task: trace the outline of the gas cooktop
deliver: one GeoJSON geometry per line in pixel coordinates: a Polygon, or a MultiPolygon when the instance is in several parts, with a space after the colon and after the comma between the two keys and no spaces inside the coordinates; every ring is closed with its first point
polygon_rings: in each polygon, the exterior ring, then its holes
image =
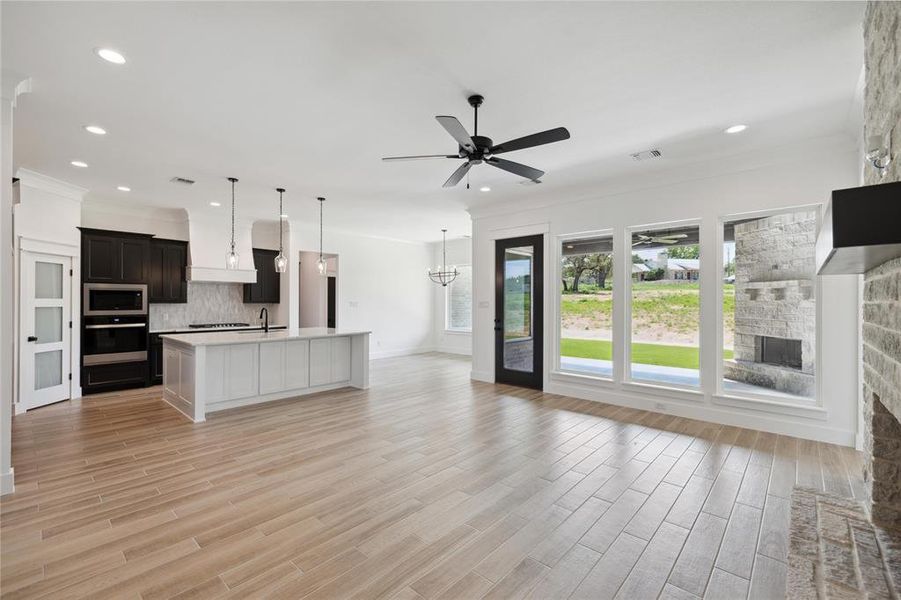
{"type": "Polygon", "coordinates": [[[215,323],[193,324],[189,324],[189,328],[228,328],[247,327],[250,325],[247,323],[229,322],[231,323],[215,323]]]}

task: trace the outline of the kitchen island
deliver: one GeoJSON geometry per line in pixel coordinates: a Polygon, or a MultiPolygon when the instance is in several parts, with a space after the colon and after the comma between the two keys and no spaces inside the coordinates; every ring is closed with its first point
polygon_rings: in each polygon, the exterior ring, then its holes
{"type": "Polygon", "coordinates": [[[202,422],[210,412],[344,387],[369,388],[369,332],[336,330],[327,328],[301,328],[272,331],[239,331],[160,335],[163,342],[163,399],[195,422],[202,422]]]}

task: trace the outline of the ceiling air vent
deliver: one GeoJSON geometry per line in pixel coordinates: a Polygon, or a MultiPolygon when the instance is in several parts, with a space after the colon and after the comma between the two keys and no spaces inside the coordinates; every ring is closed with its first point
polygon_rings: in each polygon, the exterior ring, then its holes
{"type": "Polygon", "coordinates": [[[630,155],[633,160],[637,161],[641,161],[650,159],[654,159],[662,157],[662,152],[658,149],[652,149],[650,150],[634,153],[630,155]]]}
{"type": "Polygon", "coordinates": [[[192,185],[196,182],[190,179],[176,176],[170,179],[170,182],[177,184],[184,185],[192,185]]]}

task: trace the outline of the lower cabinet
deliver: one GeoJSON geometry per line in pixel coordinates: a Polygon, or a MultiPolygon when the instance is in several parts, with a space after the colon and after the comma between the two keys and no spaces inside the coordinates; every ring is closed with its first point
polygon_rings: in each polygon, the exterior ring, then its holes
{"type": "Polygon", "coordinates": [[[242,344],[230,346],[209,346],[206,351],[206,397],[208,403],[252,397],[260,394],[259,344],[242,344]]]}
{"type": "Polygon", "coordinates": [[[194,378],[195,370],[194,353],[184,352],[171,348],[166,348],[163,354],[164,368],[166,375],[163,383],[166,393],[189,405],[193,403],[195,386],[194,378]]]}
{"type": "Polygon", "coordinates": [[[351,339],[347,337],[335,337],[337,338],[315,339],[310,341],[310,386],[317,386],[349,381],[351,377],[351,339]]]}

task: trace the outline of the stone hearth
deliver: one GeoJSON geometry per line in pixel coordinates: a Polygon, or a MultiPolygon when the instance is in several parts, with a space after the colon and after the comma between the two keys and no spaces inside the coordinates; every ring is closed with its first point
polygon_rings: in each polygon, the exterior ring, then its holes
{"type": "Polygon", "coordinates": [[[789,573],[785,597],[794,600],[814,600],[849,599],[872,600],[897,598],[901,576],[901,550],[896,539],[881,528],[872,524],[863,505],[856,501],[798,487],[792,493],[789,566],[789,573]]]}

